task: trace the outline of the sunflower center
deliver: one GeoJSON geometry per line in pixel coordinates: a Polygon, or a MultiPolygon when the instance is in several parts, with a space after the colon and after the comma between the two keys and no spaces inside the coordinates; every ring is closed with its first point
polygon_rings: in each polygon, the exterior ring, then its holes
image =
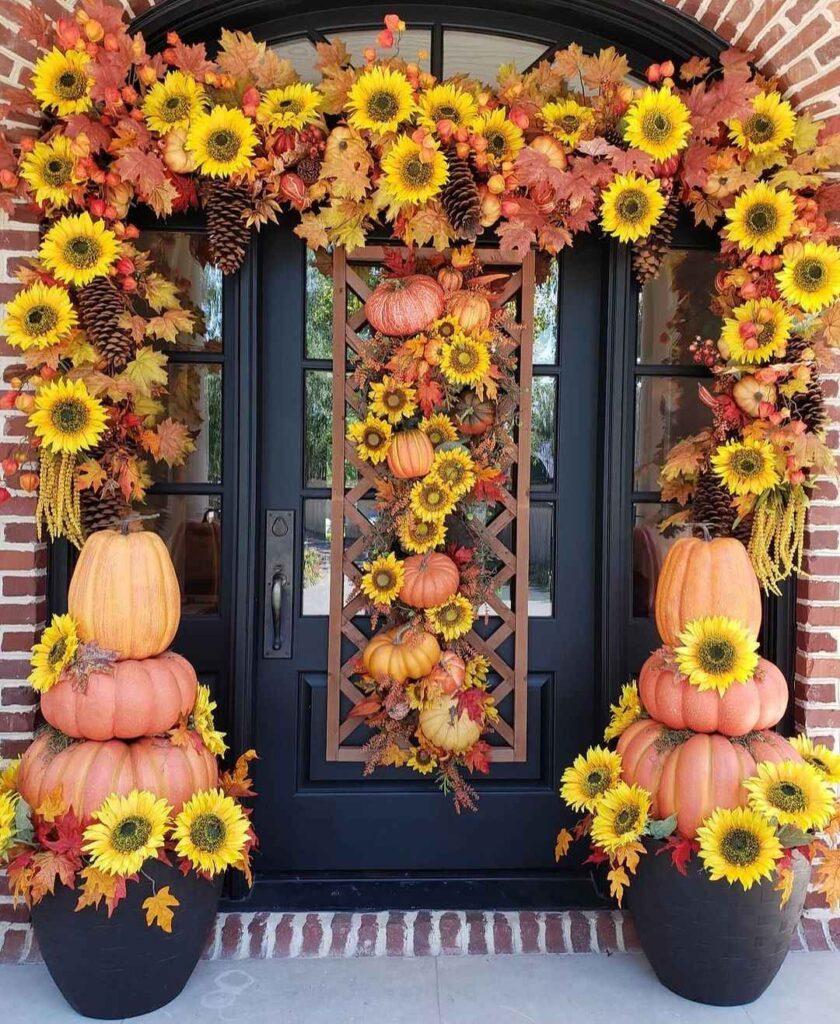
{"type": "Polygon", "coordinates": [[[738,866],[746,866],[755,862],[760,851],[760,845],[757,836],[746,828],[733,828],[726,833],[721,841],[720,848],[721,853],[728,863],[738,866]]]}
{"type": "Polygon", "coordinates": [[[621,219],[626,222],[635,223],[643,219],[648,211],[648,200],[644,193],[636,189],[631,189],[622,193],[617,203],[617,211],[621,219]]]}
{"type": "Polygon", "coordinates": [[[151,824],[147,819],[135,815],[123,819],[116,824],[111,833],[111,844],[119,853],[126,853],[133,852],[143,847],[151,835],[151,824]]]}
{"type": "Polygon", "coordinates": [[[167,97],[162,107],[162,114],[163,120],[170,122],[174,122],[183,118],[189,114],[190,108],[189,102],[186,96],[182,94],[174,94],[167,97]]]}
{"type": "Polygon", "coordinates": [[[219,162],[231,161],[237,156],[241,143],[239,136],[234,132],[227,129],[220,129],[210,133],[206,142],[207,151],[213,159],[219,162]]]}
{"type": "Polygon", "coordinates": [[[25,315],[23,319],[27,334],[31,336],[42,336],[54,329],[57,323],[57,316],[55,310],[47,305],[33,306],[25,315]]]}
{"type": "Polygon", "coordinates": [[[573,114],[567,114],[560,118],[558,123],[563,132],[570,135],[579,130],[580,126],[580,118],[573,114]]]}
{"type": "Polygon", "coordinates": [[[730,465],[731,470],[742,479],[748,479],[758,476],[763,471],[764,463],[760,453],[754,450],[748,449],[743,449],[732,454],[730,465]]]}
{"type": "Polygon", "coordinates": [[[49,664],[53,667],[62,662],[65,657],[67,646],[65,637],[61,637],[50,647],[47,660],[49,664]]]}
{"type": "Polygon", "coordinates": [[[95,265],[101,256],[101,249],[95,239],[87,236],[78,236],[70,239],[65,247],[64,254],[68,262],[77,269],[86,269],[95,265]]]}
{"type": "Polygon", "coordinates": [[[751,232],[757,236],[763,235],[769,233],[775,229],[777,222],[777,214],[775,209],[771,203],[755,203],[749,210],[746,219],[747,224],[751,232]]]}
{"type": "Polygon", "coordinates": [[[829,770],[827,763],[818,756],[812,754],[804,756],[804,761],[819,771],[827,774],[829,770]]]}
{"type": "Polygon", "coordinates": [[[449,462],[440,467],[440,471],[443,478],[446,482],[452,485],[456,485],[461,482],[464,476],[464,468],[459,463],[453,462],[449,462]]]}
{"type": "Polygon", "coordinates": [[[500,132],[494,132],[486,135],[487,145],[490,152],[496,157],[500,157],[505,153],[507,146],[507,140],[504,134],[500,132]]]}
{"type": "Polygon", "coordinates": [[[432,760],[432,756],[430,752],[420,747],[415,753],[415,759],[418,764],[424,765],[429,764],[432,760]]]}
{"type": "Polygon", "coordinates": [[[405,402],[405,397],[402,392],[389,392],[385,398],[385,403],[388,408],[395,410],[402,408],[405,402]]]}
{"type": "Polygon", "coordinates": [[[436,429],[433,429],[429,431],[427,435],[433,446],[440,444],[443,440],[443,436],[441,432],[436,429]]]}
{"type": "Polygon", "coordinates": [[[391,92],[385,90],[381,90],[371,94],[367,102],[368,114],[372,121],[385,122],[393,120],[397,115],[399,108],[397,97],[391,92]]]}
{"type": "Polygon", "coordinates": [[[439,336],[443,338],[451,338],[455,333],[456,328],[453,324],[448,322],[440,325],[438,332],[439,336]]]}
{"type": "Polygon", "coordinates": [[[756,336],[756,340],[760,346],[772,344],[775,339],[775,325],[772,321],[767,323],[758,325],[758,330],[756,336]]]}
{"type": "Polygon", "coordinates": [[[224,823],[216,814],[207,813],[197,816],[190,827],[190,840],[197,849],[203,852],[211,853],[219,849],[225,841],[226,835],[226,828],[224,823]]]}
{"type": "Polygon", "coordinates": [[[808,803],[805,793],[798,785],[789,781],[783,781],[774,784],[767,790],[767,799],[771,806],[786,812],[800,812],[807,809],[808,803]]]}
{"type": "Polygon", "coordinates": [[[800,289],[807,292],[817,291],[823,286],[827,270],[821,260],[805,258],[799,261],[795,268],[794,276],[797,284],[800,289]]]}
{"type": "Polygon", "coordinates": [[[422,521],[417,521],[414,526],[414,532],[416,537],[420,539],[426,539],[431,533],[431,525],[422,521]]]}
{"type": "Polygon", "coordinates": [[[426,493],[426,504],[433,507],[439,505],[442,499],[440,491],[433,489],[429,489],[426,493]]]}
{"type": "Polygon", "coordinates": [[[594,796],[604,792],[607,788],[608,778],[607,773],[600,769],[594,769],[589,772],[585,778],[584,783],[588,796],[594,796]]]}
{"type": "Polygon", "coordinates": [[[50,419],[53,426],[58,432],[67,435],[73,435],[80,431],[88,424],[88,412],[86,406],[75,398],[67,398],[55,402],[50,411],[50,419]]]}
{"type": "Polygon", "coordinates": [[[652,111],[645,116],[642,124],[643,132],[648,139],[657,143],[661,143],[670,135],[672,128],[671,120],[661,111],[652,111]]]}
{"type": "Polygon", "coordinates": [[[772,119],[763,114],[756,113],[751,116],[744,125],[744,135],[751,141],[755,143],[761,143],[769,141],[773,136],[775,128],[772,119]]]}
{"type": "Polygon", "coordinates": [[[459,114],[457,110],[454,106],[443,104],[436,109],[433,114],[435,121],[448,120],[456,124],[460,122],[459,114]]]}
{"type": "Polygon", "coordinates": [[[447,623],[452,624],[456,623],[460,617],[460,610],[454,605],[446,608],[441,615],[442,620],[447,623]]]}
{"type": "Polygon", "coordinates": [[[61,99],[68,100],[73,100],[82,98],[85,94],[87,86],[87,80],[85,75],[78,71],[67,69],[61,73],[56,80],[54,85],[55,91],[61,99]]]}
{"type": "Polygon", "coordinates": [[[404,180],[411,186],[416,187],[421,187],[426,185],[430,182],[433,172],[432,164],[424,162],[417,156],[412,156],[404,163],[402,171],[404,180]]]}
{"type": "Polygon", "coordinates": [[[631,805],[624,805],[616,814],[614,818],[614,830],[617,835],[623,835],[635,829],[638,824],[640,816],[640,812],[638,807],[631,805]]]}
{"type": "Polygon", "coordinates": [[[387,570],[379,570],[374,577],[374,581],[379,589],[388,589],[394,585],[394,575],[387,570]]]}
{"type": "Polygon", "coordinates": [[[291,98],[287,98],[279,101],[276,106],[276,112],[281,113],[286,113],[297,114],[301,112],[303,108],[302,104],[297,100],[291,98]]]}
{"type": "Polygon", "coordinates": [[[734,646],[729,640],[719,637],[713,637],[704,640],[700,643],[697,656],[703,670],[710,673],[723,673],[731,670],[734,666],[736,658],[736,652],[734,646]]]}
{"type": "Polygon", "coordinates": [[[65,185],[70,180],[73,165],[72,161],[56,156],[54,156],[47,160],[42,169],[42,175],[43,179],[46,183],[55,187],[65,185]]]}
{"type": "Polygon", "coordinates": [[[383,440],[381,435],[375,431],[367,431],[364,439],[367,447],[372,448],[376,448],[380,446],[383,440]]]}

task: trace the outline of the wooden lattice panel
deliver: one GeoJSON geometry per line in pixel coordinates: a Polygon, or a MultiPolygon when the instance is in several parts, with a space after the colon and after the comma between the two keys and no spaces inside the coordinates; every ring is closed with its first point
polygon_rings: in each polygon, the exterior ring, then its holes
{"type": "MultiPolygon", "coordinates": [[[[336,250],[333,260],[333,393],[330,611],[327,712],[327,760],[362,761],[363,720],[343,717],[341,713],[365,696],[353,682],[352,662],[368,641],[355,619],[364,615],[365,600],[359,596],[345,602],[345,576],[353,586],[362,576],[356,562],[364,560],[371,524],[357,504],[368,496],[383,471],[361,460],[345,437],[347,406],[359,412],[364,398],[349,382],[347,351],[359,352],[363,344],[360,334],[366,324],[363,308],[348,314],[348,297],[354,294],[363,305],[371,290],[352,265],[382,263],[384,248],[373,245],[353,252],[349,260],[344,249],[336,250]],[[345,461],[358,471],[358,481],[349,488],[345,486],[345,461]],[[347,542],[345,535],[351,527],[359,531],[356,538],[347,542]],[[350,736],[360,730],[356,744],[348,743],[350,736]],[[350,704],[342,704],[342,694],[350,704]]],[[[511,472],[513,489],[507,492],[491,520],[483,525],[472,523],[473,530],[498,561],[490,604],[489,633],[485,637],[472,630],[465,639],[489,660],[496,678],[491,691],[498,704],[513,694],[511,721],[500,717],[494,728],[502,742],[493,748],[493,761],[520,762],[526,760],[529,518],[532,356],[535,282],[534,256],[531,252],[519,267],[513,268],[502,294],[502,304],[518,298],[519,320],[505,327],[518,351],[520,402],[515,433],[516,453],[511,472]],[[508,608],[498,595],[498,589],[509,584],[513,608],[508,608]],[[506,661],[499,648],[512,636],[512,659],[506,661]],[[501,537],[508,526],[513,542],[509,547],[501,537]]],[[[497,249],[477,250],[484,265],[509,266],[501,260],[497,249]]]]}

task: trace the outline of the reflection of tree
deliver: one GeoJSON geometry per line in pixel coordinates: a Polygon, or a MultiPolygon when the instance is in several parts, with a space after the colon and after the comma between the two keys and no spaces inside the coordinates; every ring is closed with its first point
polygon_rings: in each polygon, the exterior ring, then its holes
{"type": "Polygon", "coordinates": [[[540,484],[550,482],[554,477],[554,447],[556,408],[556,390],[554,377],[537,376],[533,378],[532,397],[532,425],[531,480],[532,484],[540,484]]]}
{"type": "Polygon", "coordinates": [[[328,371],[306,371],[306,466],[307,486],[329,486],[331,481],[332,429],[332,373],[328,371]]]}

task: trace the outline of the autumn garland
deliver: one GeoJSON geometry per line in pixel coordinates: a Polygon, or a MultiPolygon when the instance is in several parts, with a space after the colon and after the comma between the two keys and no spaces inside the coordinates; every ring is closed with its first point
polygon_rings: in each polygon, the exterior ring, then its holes
{"type": "Polygon", "coordinates": [[[167,342],[197,327],[197,312],[137,245],[129,210],[142,203],[161,216],[201,204],[207,213],[213,259],[227,272],[244,256],[248,229],[274,220],[284,207],[300,211],[297,233],[313,247],[361,245],[372,228],[384,221],[407,246],[430,244],[438,249],[493,229],[505,257],[518,257],[534,245],[553,255],[595,225],[634,247],[634,264],[643,278],[657,270],[680,204],[722,235],[722,267],[713,306],[724,322],[720,339],[700,339],[696,357],[715,371],[714,386],[703,395],[715,414],[712,428],[676,447],[663,469],[663,497],[686,506],[671,522],[704,521],[719,533],[742,532],[764,587],[772,589],[800,564],[808,488],[831,465],[815,357],[836,340],[840,258],[826,215],[838,192],[824,177],[839,155],[837,141],[806,114],[797,115],[741,53],[725,52],[719,69],[696,57],[676,69],[668,62],[648,68],[648,88],[628,86],[629,62],[611,47],[592,57],[573,44],[524,74],[503,66],[495,88],[463,77],[442,83],[398,52],[403,23],[393,14],[357,69],[341,40],[318,45],[318,87],[300,81],[291,65],[247,34],[223,32],[215,60],[171,34],[163,53],[148,55],[142,35],[128,35],[122,8],[96,0],[83,0],[74,16],[51,22],[36,8],[19,10],[23,34],[45,50],[26,89],[6,89],[4,112],[46,116],[40,135],[0,144],[0,203],[10,213],[16,199],[35,204],[47,227],[38,257],[18,271],[24,289],[8,306],[4,332],[23,358],[1,403],[29,414],[32,441],[7,453],[6,479],[38,494],[38,526],[80,542],[83,531],[80,502],[142,501],[149,482],[149,459],[181,464],[194,444],[187,426],[162,416],[167,342]]]}

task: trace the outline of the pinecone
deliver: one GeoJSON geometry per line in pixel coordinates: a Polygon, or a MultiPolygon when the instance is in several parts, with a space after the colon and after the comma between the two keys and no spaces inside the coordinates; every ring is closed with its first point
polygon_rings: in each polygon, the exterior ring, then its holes
{"type": "Polygon", "coordinates": [[[298,162],[295,168],[295,171],[306,185],[312,185],[317,181],[320,175],[321,165],[321,161],[317,159],[309,157],[305,157],[298,162]]]}
{"type": "MultiPolygon", "coordinates": [[[[792,395],[788,402],[792,416],[805,423],[809,431],[818,434],[822,433],[828,425],[828,420],[820,376],[815,362],[812,357],[808,361],[810,376],[806,391],[792,395]]],[[[810,342],[800,336],[794,336],[788,340],[784,361],[790,363],[802,361],[806,349],[810,348],[810,342]]]]}
{"type": "Polygon", "coordinates": [[[699,526],[703,525],[707,528],[712,537],[722,537],[733,536],[747,544],[751,533],[752,515],[748,516],[733,529],[737,514],[732,504],[732,497],[713,471],[707,471],[700,475],[694,494],[692,521],[699,526]]]}
{"type": "Polygon", "coordinates": [[[622,130],[620,129],[621,122],[617,122],[604,132],[603,136],[609,144],[620,148],[627,149],[628,145],[624,139],[622,130]]]}
{"type": "Polygon", "coordinates": [[[670,247],[680,210],[679,190],[672,188],[666,205],[659,220],[652,229],[649,235],[632,245],[632,263],[635,276],[639,284],[643,285],[657,276],[663,259],[670,247]]]}
{"type": "Polygon", "coordinates": [[[80,496],[82,527],[86,536],[96,531],[112,527],[117,522],[131,513],[131,506],[125,502],[120,493],[103,493],[95,494],[92,490],[88,489],[81,492],[80,496]]]}
{"type": "Polygon", "coordinates": [[[441,200],[444,210],[457,238],[474,242],[481,229],[480,219],[481,211],[481,202],[474,176],[467,160],[457,156],[453,151],[447,154],[449,173],[448,179],[441,192],[441,200]]]}
{"type": "Polygon", "coordinates": [[[77,291],[77,296],[82,325],[90,342],[107,361],[112,372],[121,372],[134,356],[135,346],[131,331],[120,323],[120,318],[129,310],[125,297],[109,277],[98,277],[77,291]]]}
{"type": "Polygon", "coordinates": [[[244,187],[232,185],[222,181],[209,181],[202,186],[201,197],[207,220],[209,248],[213,264],[225,274],[233,273],[242,265],[250,239],[250,230],[242,216],[250,207],[249,193],[244,187]]]}

